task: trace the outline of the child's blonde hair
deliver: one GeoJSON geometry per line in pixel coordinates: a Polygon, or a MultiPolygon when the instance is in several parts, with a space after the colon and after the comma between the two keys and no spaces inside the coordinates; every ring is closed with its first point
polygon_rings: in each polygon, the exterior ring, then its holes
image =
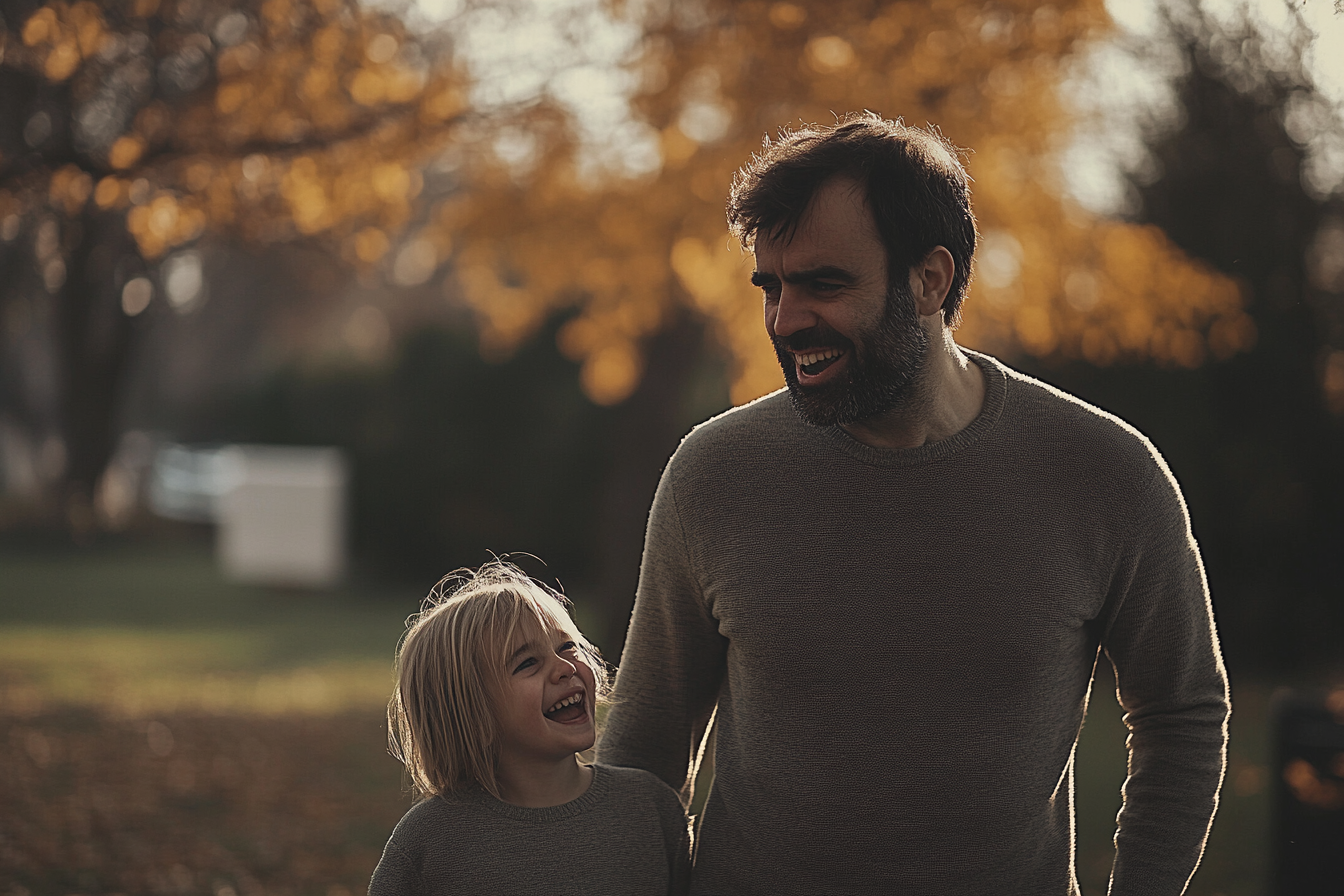
{"type": "Polygon", "coordinates": [[[577,645],[580,654],[592,670],[596,684],[595,702],[606,696],[607,669],[596,648],[586,639],[568,614],[566,599],[511,564],[496,560],[473,572],[464,568],[444,577],[431,591],[419,613],[410,618],[396,655],[397,684],[388,707],[389,751],[405,765],[413,784],[422,796],[441,795],[476,783],[497,798],[497,726],[492,703],[505,684],[507,659],[517,632],[563,634],[577,645]]]}

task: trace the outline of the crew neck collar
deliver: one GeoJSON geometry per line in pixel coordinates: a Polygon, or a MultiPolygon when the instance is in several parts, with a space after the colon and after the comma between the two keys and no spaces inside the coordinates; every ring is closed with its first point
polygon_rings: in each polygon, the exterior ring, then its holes
{"type": "Polygon", "coordinates": [[[478,787],[453,797],[464,802],[477,804],[495,813],[515,820],[538,823],[572,818],[585,812],[607,795],[611,787],[610,772],[602,766],[594,763],[591,767],[593,772],[592,779],[586,791],[574,800],[556,806],[544,807],[523,807],[502,801],[478,787]]]}
{"type": "Polygon", "coordinates": [[[981,353],[962,348],[969,359],[980,367],[984,375],[985,392],[983,405],[978,415],[965,427],[948,438],[909,448],[879,448],[860,442],[838,425],[826,427],[807,427],[817,433],[832,446],[866,464],[882,467],[913,467],[952,457],[975,443],[993,428],[1000,416],[1006,402],[1007,372],[996,359],[981,353]]]}

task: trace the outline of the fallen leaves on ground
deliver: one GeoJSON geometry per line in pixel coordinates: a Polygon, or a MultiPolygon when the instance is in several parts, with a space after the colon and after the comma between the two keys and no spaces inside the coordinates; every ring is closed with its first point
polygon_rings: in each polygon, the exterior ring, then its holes
{"type": "Polygon", "coordinates": [[[84,709],[47,709],[29,716],[0,715],[0,895],[9,896],[91,894],[209,894],[213,896],[260,896],[265,893],[346,896],[365,892],[385,839],[410,802],[402,790],[400,766],[386,754],[383,721],[376,711],[325,716],[262,717],[176,714],[149,718],[124,718],[84,709]]]}

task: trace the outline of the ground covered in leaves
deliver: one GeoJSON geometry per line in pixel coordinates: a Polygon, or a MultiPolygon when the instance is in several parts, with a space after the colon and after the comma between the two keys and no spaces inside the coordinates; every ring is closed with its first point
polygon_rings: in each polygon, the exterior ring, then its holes
{"type": "Polygon", "coordinates": [[[401,791],[400,766],[386,754],[382,720],[374,713],[287,717],[173,715],[150,719],[113,718],[87,709],[60,709],[23,718],[0,714],[0,891],[9,896],[59,894],[210,894],[214,896],[259,896],[263,893],[341,896],[364,893],[387,836],[410,801],[401,791]]]}

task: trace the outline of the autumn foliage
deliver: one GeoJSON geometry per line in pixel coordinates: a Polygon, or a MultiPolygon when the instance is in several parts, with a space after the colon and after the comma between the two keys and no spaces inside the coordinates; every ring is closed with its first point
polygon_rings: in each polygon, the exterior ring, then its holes
{"type": "MultiPolygon", "coordinates": [[[[34,12],[9,40],[5,65],[42,74],[52,84],[68,83],[75,109],[71,118],[73,162],[32,173],[47,189],[10,190],[0,196],[6,212],[26,213],[44,201],[67,217],[93,202],[98,209],[121,212],[144,257],[151,260],[210,231],[262,241],[321,235],[335,239],[352,263],[378,262],[407,221],[422,184],[417,168],[441,146],[465,109],[461,74],[413,39],[396,17],[368,13],[346,0],[280,0],[227,4],[127,0],[108,4],[54,2],[34,12]]],[[[50,138],[28,141],[40,150],[50,138]]]]}
{"type": "Polygon", "coordinates": [[[630,67],[639,81],[632,101],[638,115],[655,130],[661,166],[640,179],[585,176],[562,129],[543,129],[535,164],[524,172],[501,163],[481,175],[470,201],[443,220],[444,229],[461,237],[457,263],[466,296],[479,313],[487,340],[513,344],[555,310],[576,305],[581,311],[560,333],[561,349],[582,363],[587,392],[601,403],[623,400],[641,377],[641,344],[680,312],[699,314],[735,360],[733,400],[744,401],[781,385],[776,363],[759,329],[759,298],[747,282],[751,261],[727,236],[722,207],[733,172],[766,137],[791,124],[834,121],[837,113],[866,109],[916,125],[932,122],[967,153],[982,240],[976,277],[959,339],[968,345],[1001,353],[1077,357],[1099,364],[1141,359],[1188,367],[1249,348],[1256,336],[1236,284],[1182,255],[1158,230],[1099,219],[1064,198],[1055,155],[1074,121],[1057,96],[1063,62],[1082,45],[1105,36],[1109,24],[1100,0],[1075,0],[1046,7],[1034,2],[735,2],[709,0],[688,11],[677,5],[643,23],[644,38],[630,67]]]}
{"type": "Polygon", "coordinates": [[[387,836],[410,802],[399,790],[400,766],[384,753],[379,713],[287,718],[174,715],[134,719],[85,710],[55,710],[28,717],[0,714],[0,861],[8,893],[209,893],[219,896],[310,893],[343,896],[365,892],[387,836]]]}
{"type": "MultiPolygon", "coordinates": [[[[543,90],[534,102],[484,106],[458,48],[469,36],[458,20],[417,32],[389,13],[348,0],[118,0],[100,4],[54,0],[7,16],[0,90],[10,97],[9,129],[0,139],[0,257],[28,254],[32,273],[12,278],[1,299],[22,304],[35,285],[61,306],[65,393],[61,410],[74,504],[83,507],[110,453],[117,389],[132,336],[125,323],[152,302],[154,268],[178,249],[212,237],[265,245],[298,240],[329,249],[349,268],[402,285],[424,283],[435,270],[448,270],[446,292],[476,313],[485,354],[504,357],[555,315],[565,316],[558,347],[580,365],[583,390],[598,404],[619,404],[640,384],[650,342],[685,320],[700,323],[730,359],[733,401],[745,401],[780,386],[781,377],[760,325],[759,298],[748,283],[751,260],[727,235],[722,205],[734,170],[777,130],[862,109],[937,127],[966,153],[982,240],[959,339],[1000,355],[1079,358],[1100,365],[1136,359],[1189,368],[1248,349],[1257,337],[1238,284],[1185,256],[1157,229],[1096,217],[1065,197],[1058,159],[1076,121],[1059,93],[1067,60],[1110,28],[1101,0],[967,2],[891,0],[605,4],[613,21],[633,22],[640,37],[626,62],[632,125],[598,163],[575,110],[543,90]],[[102,337],[108,303],[121,321],[102,337]]],[[[525,25],[524,5],[499,8],[525,25]]]]}

